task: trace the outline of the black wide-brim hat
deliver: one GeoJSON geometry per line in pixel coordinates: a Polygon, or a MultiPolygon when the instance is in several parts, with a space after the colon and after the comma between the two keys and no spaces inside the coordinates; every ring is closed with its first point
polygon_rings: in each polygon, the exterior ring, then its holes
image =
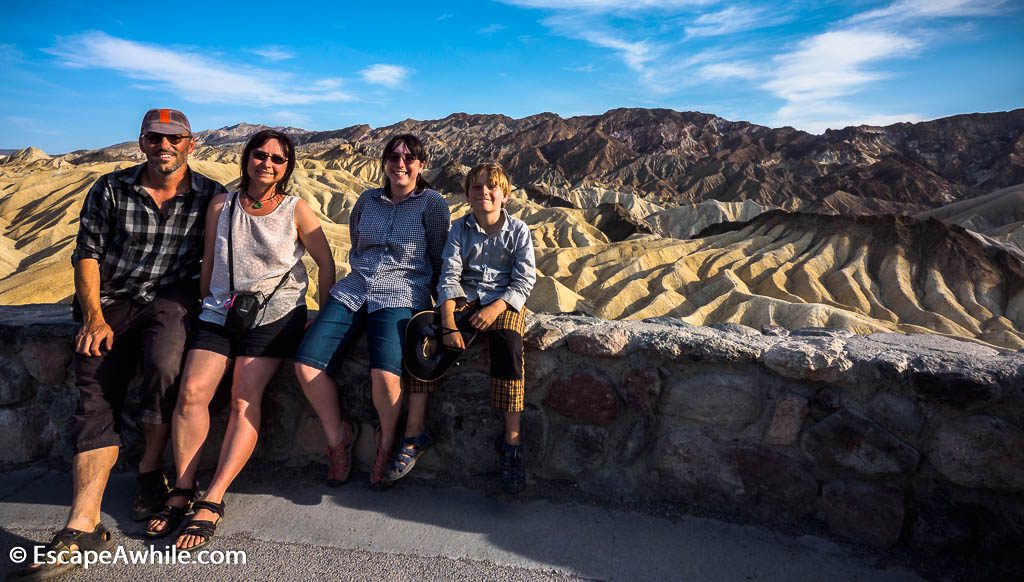
{"type": "MultiPolygon", "coordinates": [[[[431,310],[419,312],[412,317],[407,325],[404,342],[404,363],[406,371],[415,379],[426,382],[437,381],[462,356],[465,350],[454,350],[444,345],[439,312],[431,310]]],[[[478,333],[468,323],[468,317],[457,318],[457,324],[463,335],[464,344],[468,347],[478,333]]]]}

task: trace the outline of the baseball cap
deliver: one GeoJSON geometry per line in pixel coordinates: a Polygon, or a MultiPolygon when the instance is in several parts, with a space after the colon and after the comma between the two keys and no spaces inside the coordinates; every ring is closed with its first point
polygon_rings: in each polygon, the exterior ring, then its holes
{"type": "Polygon", "coordinates": [[[141,133],[145,133],[150,132],[168,135],[191,134],[190,124],[187,118],[182,112],[172,109],[150,109],[144,116],[141,127],[141,133]]]}

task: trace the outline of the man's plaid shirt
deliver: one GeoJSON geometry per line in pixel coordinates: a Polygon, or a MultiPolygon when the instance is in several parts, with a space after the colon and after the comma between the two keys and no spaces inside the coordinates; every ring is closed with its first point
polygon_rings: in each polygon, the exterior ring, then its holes
{"type": "Polygon", "coordinates": [[[89,257],[99,262],[101,304],[107,304],[116,299],[127,299],[142,303],[149,303],[161,287],[198,276],[203,250],[205,213],[212,197],[226,190],[222,185],[190,169],[191,187],[187,192],[170,200],[166,218],[143,187],[141,179],[145,164],[103,175],[93,186],[87,195],[82,209],[75,250],[72,255],[72,264],[89,257]]]}

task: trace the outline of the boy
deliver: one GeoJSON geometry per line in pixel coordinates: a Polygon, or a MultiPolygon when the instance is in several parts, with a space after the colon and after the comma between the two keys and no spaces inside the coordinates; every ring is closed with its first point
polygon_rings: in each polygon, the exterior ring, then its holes
{"type": "Polygon", "coordinates": [[[502,460],[501,484],[506,493],[517,494],[525,485],[520,427],[525,397],[522,336],[526,328],[522,310],[536,280],[534,251],[529,230],[525,223],[510,216],[503,207],[511,189],[509,178],[498,163],[485,163],[474,167],[467,175],[464,186],[472,212],[453,223],[443,254],[443,265],[438,287],[441,324],[448,332],[443,336],[446,346],[455,349],[465,349],[464,339],[456,329],[455,309],[478,309],[469,318],[470,325],[490,337],[491,381],[491,403],[505,414],[504,438],[495,443],[502,460]]]}

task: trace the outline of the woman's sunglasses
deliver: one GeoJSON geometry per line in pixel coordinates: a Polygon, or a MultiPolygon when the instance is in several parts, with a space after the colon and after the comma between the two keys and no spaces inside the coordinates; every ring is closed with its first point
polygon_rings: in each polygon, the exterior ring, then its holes
{"type": "Polygon", "coordinates": [[[408,154],[390,153],[383,158],[389,163],[396,164],[400,161],[404,161],[407,166],[411,164],[418,159],[414,154],[408,154]]]}
{"type": "Polygon", "coordinates": [[[265,161],[269,158],[274,164],[281,165],[286,164],[288,160],[284,157],[279,155],[273,154],[260,150],[254,150],[251,154],[252,157],[258,161],[265,161]]]}

